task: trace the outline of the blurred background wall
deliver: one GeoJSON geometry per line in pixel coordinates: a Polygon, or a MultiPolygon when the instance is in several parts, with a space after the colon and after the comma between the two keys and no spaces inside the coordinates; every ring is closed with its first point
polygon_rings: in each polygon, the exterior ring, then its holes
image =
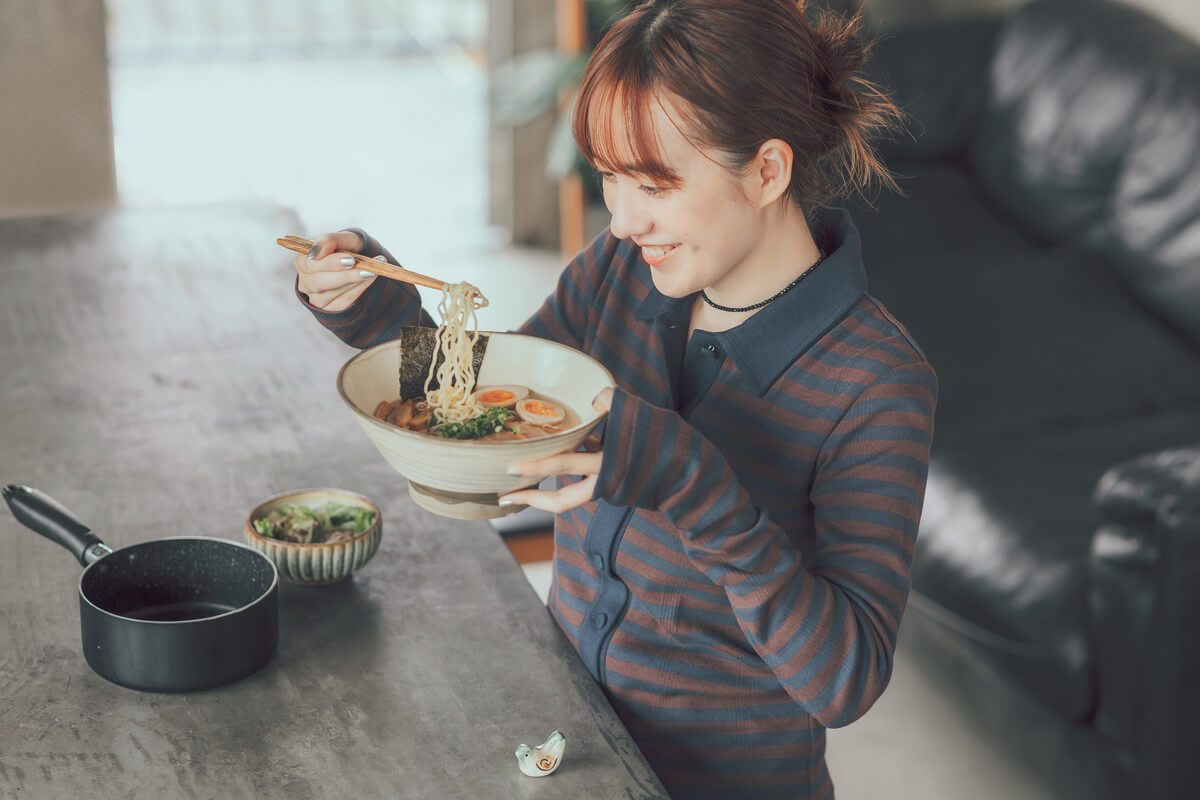
{"type": "Polygon", "coordinates": [[[21,216],[93,207],[112,203],[117,196],[107,66],[104,3],[100,0],[47,1],[43,0],[4,0],[0,5],[0,216],[21,216]]]}
{"type": "MultiPolygon", "coordinates": [[[[460,195],[445,213],[471,219],[478,230],[497,228],[518,244],[555,248],[560,224],[557,188],[543,173],[544,153],[553,115],[516,127],[495,123],[486,110],[487,71],[522,51],[556,45],[555,15],[568,3],[552,0],[261,0],[5,0],[0,5],[0,217],[53,213],[119,202],[186,202],[212,199],[215,189],[190,194],[185,173],[149,192],[139,175],[156,175],[161,166],[144,162],[190,159],[212,184],[224,169],[229,192],[299,196],[312,181],[266,189],[245,182],[269,169],[281,176],[297,166],[270,160],[353,150],[355,168],[411,158],[413,174],[426,175],[435,163],[456,168],[436,152],[415,155],[412,149],[439,145],[476,150],[459,161],[479,175],[460,188],[479,197],[468,203],[460,195]],[[257,107],[216,102],[201,93],[194,101],[210,101],[209,114],[224,116],[227,127],[240,125],[245,151],[215,154],[210,146],[224,141],[177,95],[206,88],[183,80],[173,88],[171,70],[181,64],[209,64],[215,78],[236,81],[238,69],[262,71],[267,60],[293,64],[318,58],[343,61],[338,83],[281,66],[273,84],[281,95],[256,98],[257,107]],[[379,103],[409,103],[396,125],[423,128],[429,134],[418,142],[374,129],[362,115],[371,103],[328,116],[357,133],[352,147],[330,145],[300,123],[300,108],[316,95],[340,87],[372,91],[379,103]],[[387,91],[401,77],[386,67],[419,54],[436,60],[424,94],[387,91]],[[134,126],[126,116],[114,142],[113,108],[126,89],[161,94],[134,126]],[[305,140],[274,151],[254,137],[261,131],[305,140]],[[255,118],[255,109],[272,107],[272,117],[255,118]],[[190,113],[198,121],[189,129],[180,126],[190,113]],[[364,58],[380,69],[367,74],[364,58]],[[273,131],[271,120],[289,122],[273,131]]],[[[869,26],[881,31],[925,20],[1014,6],[1025,0],[864,0],[869,26]]],[[[1132,0],[1199,39],[1200,11],[1195,0],[1132,0]]],[[[350,199],[367,197],[367,191],[351,179],[339,202],[349,213],[357,211],[350,199]]],[[[415,201],[409,216],[423,220],[411,230],[428,231],[431,209],[415,201]]],[[[860,0],[825,0],[834,8],[854,8],[860,0]]],[[[384,169],[377,182],[407,179],[384,169]]]]}

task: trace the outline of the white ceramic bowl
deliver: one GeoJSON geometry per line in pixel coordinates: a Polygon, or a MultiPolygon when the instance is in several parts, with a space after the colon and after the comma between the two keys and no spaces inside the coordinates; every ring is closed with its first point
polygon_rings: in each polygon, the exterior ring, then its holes
{"type": "Polygon", "coordinates": [[[245,521],[243,532],[246,542],[252,547],[267,556],[276,566],[281,578],[288,582],[315,586],[334,583],[347,578],[371,559],[378,549],[382,534],[382,519],[378,506],[363,495],[342,489],[326,488],[312,488],[283,493],[266,499],[252,510],[245,521]],[[274,508],[285,505],[303,505],[313,508],[320,508],[330,501],[341,504],[367,507],[375,512],[375,520],[368,528],[346,541],[305,544],[278,540],[260,535],[254,527],[252,522],[263,517],[274,508]]]}
{"type": "Polygon", "coordinates": [[[568,346],[531,336],[490,332],[488,344],[475,385],[518,384],[565,404],[582,419],[579,425],[546,437],[508,442],[488,442],[448,439],[401,429],[372,416],[380,401],[394,401],[399,394],[398,377],[402,355],[400,339],[381,344],[354,355],[341,369],[336,380],[338,391],[373,444],[391,466],[409,480],[409,493],[420,506],[444,516],[465,519],[480,519],[503,516],[521,510],[524,506],[497,506],[499,495],[530,485],[530,479],[505,473],[512,464],[575,450],[603,418],[591,406],[598,392],[615,384],[611,372],[589,356],[568,346]]]}

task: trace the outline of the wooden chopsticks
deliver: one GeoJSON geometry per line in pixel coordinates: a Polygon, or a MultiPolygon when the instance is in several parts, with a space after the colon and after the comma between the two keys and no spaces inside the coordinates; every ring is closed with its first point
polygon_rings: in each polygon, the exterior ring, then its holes
{"type": "MultiPolygon", "coordinates": [[[[351,255],[362,269],[384,277],[399,281],[439,290],[444,290],[446,283],[440,280],[407,270],[401,267],[361,255],[352,253],[351,255]]],[[[315,243],[300,236],[289,235],[277,239],[277,244],[287,249],[300,253],[308,253],[315,243]]]]}

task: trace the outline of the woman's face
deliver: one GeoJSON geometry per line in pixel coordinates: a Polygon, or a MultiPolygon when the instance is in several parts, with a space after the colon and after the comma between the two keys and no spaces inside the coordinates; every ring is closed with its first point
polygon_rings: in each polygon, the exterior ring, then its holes
{"type": "Polygon", "coordinates": [[[653,103],[652,123],[664,163],[680,177],[680,186],[667,188],[636,174],[600,171],[605,202],[612,216],[611,230],[619,239],[631,239],[640,249],[642,257],[650,267],[655,287],[666,296],[680,298],[704,289],[720,290],[721,281],[732,281],[740,273],[744,274],[754,256],[762,232],[763,212],[752,204],[746,192],[753,192],[752,176],[742,179],[717,162],[717,153],[698,150],[680,132],[659,103],[653,103]]]}

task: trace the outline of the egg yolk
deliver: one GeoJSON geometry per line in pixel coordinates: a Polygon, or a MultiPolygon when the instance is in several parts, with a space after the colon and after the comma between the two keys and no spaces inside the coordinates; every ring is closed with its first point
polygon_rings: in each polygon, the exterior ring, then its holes
{"type": "Polygon", "coordinates": [[[496,404],[509,402],[514,399],[515,395],[511,390],[491,390],[482,393],[477,396],[479,401],[483,403],[491,403],[496,404]]]}
{"type": "Polygon", "coordinates": [[[522,408],[529,413],[538,416],[551,417],[559,414],[557,409],[538,400],[534,399],[522,404],[522,408]]]}

